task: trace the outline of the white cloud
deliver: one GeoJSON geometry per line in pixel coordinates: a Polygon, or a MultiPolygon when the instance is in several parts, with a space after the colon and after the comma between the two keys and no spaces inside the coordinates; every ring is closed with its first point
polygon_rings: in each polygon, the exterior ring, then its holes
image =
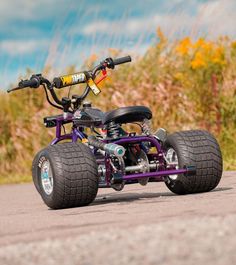
{"type": "Polygon", "coordinates": [[[67,0],[34,0],[3,0],[0,4],[0,18],[1,28],[4,24],[6,27],[10,23],[18,20],[25,21],[35,21],[40,20],[44,18],[49,18],[52,16],[61,18],[60,17],[66,14],[68,10],[72,7],[71,1],[67,0]]]}
{"type": "Polygon", "coordinates": [[[44,40],[5,40],[0,43],[0,48],[1,52],[4,52],[11,56],[22,55],[29,54],[47,47],[48,45],[48,41],[44,40]]]}
{"type": "MultiPolygon", "coordinates": [[[[232,0],[214,0],[196,5],[196,10],[192,10],[194,14],[184,9],[175,13],[167,13],[151,15],[147,17],[143,17],[131,18],[113,21],[103,20],[97,21],[86,25],[83,30],[83,34],[89,36],[98,34],[102,34],[116,36],[124,36],[132,38],[132,37],[153,32],[154,32],[159,25],[165,33],[171,36],[175,36],[183,37],[180,35],[192,35],[193,37],[197,37],[207,33],[214,37],[223,34],[227,34],[233,37],[236,36],[235,17],[236,3],[232,0]]],[[[183,1],[178,0],[177,3],[182,3],[183,1]]]]}
{"type": "Polygon", "coordinates": [[[203,28],[206,27],[211,36],[228,35],[234,37],[236,36],[235,20],[236,2],[232,0],[214,0],[216,1],[211,1],[199,7],[199,28],[203,28]]]}
{"type": "Polygon", "coordinates": [[[8,22],[14,19],[19,19],[19,18],[27,20],[30,19],[36,19],[39,12],[37,14],[35,11],[38,5],[39,5],[39,1],[23,0],[11,0],[9,1],[1,1],[0,8],[0,16],[1,22],[8,22]]]}
{"type": "Polygon", "coordinates": [[[101,34],[116,35],[120,35],[133,36],[142,33],[155,31],[156,27],[160,26],[168,30],[172,29],[174,27],[183,25],[184,20],[191,20],[191,17],[188,15],[181,16],[181,22],[178,14],[174,15],[160,15],[158,14],[151,17],[147,17],[137,18],[136,19],[132,18],[126,20],[106,21],[104,20],[91,23],[84,27],[83,34],[88,36],[91,35],[101,34]]]}

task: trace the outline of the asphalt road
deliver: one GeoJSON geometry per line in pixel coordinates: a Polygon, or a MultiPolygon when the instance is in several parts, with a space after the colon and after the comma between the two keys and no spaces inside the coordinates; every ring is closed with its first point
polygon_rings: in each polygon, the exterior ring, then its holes
{"type": "Polygon", "coordinates": [[[101,189],[94,203],[87,207],[53,211],[47,208],[42,201],[32,184],[12,185],[0,186],[0,265],[43,264],[115,264],[189,264],[236,264],[236,172],[225,172],[219,185],[213,192],[191,195],[177,196],[168,191],[164,183],[151,183],[144,187],[137,184],[126,186],[123,191],[117,192],[110,189],[101,189]]]}

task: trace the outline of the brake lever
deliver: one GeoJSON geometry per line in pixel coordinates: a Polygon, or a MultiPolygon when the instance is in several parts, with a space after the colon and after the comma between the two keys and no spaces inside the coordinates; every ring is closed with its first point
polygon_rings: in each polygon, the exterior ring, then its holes
{"type": "Polygon", "coordinates": [[[22,87],[15,87],[17,88],[8,89],[7,92],[8,93],[18,90],[22,89],[22,87]]]}

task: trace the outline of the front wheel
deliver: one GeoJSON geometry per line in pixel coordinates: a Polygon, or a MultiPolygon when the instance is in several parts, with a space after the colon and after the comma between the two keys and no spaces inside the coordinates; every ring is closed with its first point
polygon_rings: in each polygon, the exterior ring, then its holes
{"type": "Polygon", "coordinates": [[[94,156],[88,147],[81,143],[64,143],[47,147],[42,150],[35,156],[32,167],[32,175],[35,186],[47,206],[53,209],[58,209],[82,206],[88,205],[95,199],[98,189],[98,173],[97,164],[94,156]]]}
{"type": "Polygon", "coordinates": [[[196,130],[177,132],[169,135],[164,144],[166,160],[170,164],[176,168],[183,168],[187,166],[194,166],[196,169],[196,174],[189,176],[184,174],[168,176],[165,183],[171,191],[177,194],[186,194],[203,192],[207,192],[213,189],[217,186],[221,179],[223,166],[222,165],[222,157],[220,148],[216,140],[213,135],[206,131],[196,130]]]}

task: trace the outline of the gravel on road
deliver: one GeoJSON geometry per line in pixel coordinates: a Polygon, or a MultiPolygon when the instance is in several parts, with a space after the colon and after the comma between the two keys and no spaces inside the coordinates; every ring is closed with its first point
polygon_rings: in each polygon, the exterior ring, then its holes
{"type": "Polygon", "coordinates": [[[49,239],[40,242],[26,243],[20,243],[0,248],[0,256],[1,264],[10,265],[15,264],[19,265],[32,264],[87,264],[110,264],[114,265],[127,264],[131,265],[142,264],[186,264],[190,265],[203,264],[213,264],[218,265],[236,264],[236,215],[232,215],[225,217],[195,218],[193,219],[170,221],[160,224],[144,225],[126,229],[109,229],[103,232],[98,232],[94,231],[84,235],[62,239],[49,239]]]}

